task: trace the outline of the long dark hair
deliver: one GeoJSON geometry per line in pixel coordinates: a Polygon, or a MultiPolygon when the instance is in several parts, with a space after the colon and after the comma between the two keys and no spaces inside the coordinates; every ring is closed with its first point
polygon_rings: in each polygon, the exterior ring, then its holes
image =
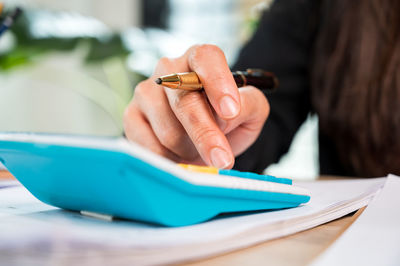
{"type": "Polygon", "coordinates": [[[390,172],[400,174],[400,0],[326,0],[321,3],[320,24],[315,44],[312,74],[312,99],[313,105],[320,118],[320,129],[335,141],[339,155],[344,165],[353,172],[360,176],[377,176],[384,175],[390,172]]]}

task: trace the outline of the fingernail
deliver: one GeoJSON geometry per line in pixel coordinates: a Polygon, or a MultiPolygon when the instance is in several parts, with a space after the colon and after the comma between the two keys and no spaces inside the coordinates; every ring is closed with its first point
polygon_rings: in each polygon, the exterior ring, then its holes
{"type": "Polygon", "coordinates": [[[231,159],[228,153],[222,149],[220,148],[213,148],[210,153],[210,157],[212,165],[215,167],[223,169],[227,167],[231,164],[231,159]]]}
{"type": "Polygon", "coordinates": [[[223,96],[221,100],[220,101],[220,109],[221,113],[225,118],[229,118],[234,117],[238,114],[239,110],[239,107],[237,103],[232,97],[227,95],[228,96],[223,96]]]}

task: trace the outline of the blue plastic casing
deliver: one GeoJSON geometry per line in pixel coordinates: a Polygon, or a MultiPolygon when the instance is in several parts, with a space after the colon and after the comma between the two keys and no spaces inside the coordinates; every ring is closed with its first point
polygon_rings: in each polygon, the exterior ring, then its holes
{"type": "Polygon", "coordinates": [[[65,209],[77,211],[83,210],[105,214],[123,218],[155,223],[167,226],[181,226],[194,224],[205,221],[221,213],[277,209],[293,207],[309,201],[310,196],[217,187],[195,185],[173,175],[124,152],[49,144],[43,144],[13,141],[0,141],[0,160],[15,177],[37,198],[45,203],[65,209]]]}

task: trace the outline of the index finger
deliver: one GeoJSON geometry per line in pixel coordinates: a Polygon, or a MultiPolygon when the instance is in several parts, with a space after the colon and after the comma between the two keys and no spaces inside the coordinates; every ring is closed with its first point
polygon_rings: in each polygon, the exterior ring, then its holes
{"type": "Polygon", "coordinates": [[[208,99],[210,103],[218,115],[219,116],[224,119],[231,119],[236,117],[240,112],[240,98],[237,86],[228,65],[224,53],[218,46],[205,44],[206,45],[197,45],[190,48],[185,55],[188,66],[190,69],[196,72],[201,82],[202,83],[208,99]]]}

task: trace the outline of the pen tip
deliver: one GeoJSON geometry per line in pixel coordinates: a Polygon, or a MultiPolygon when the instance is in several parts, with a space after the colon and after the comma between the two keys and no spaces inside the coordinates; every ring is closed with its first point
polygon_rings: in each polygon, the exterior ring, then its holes
{"type": "Polygon", "coordinates": [[[157,78],[155,81],[156,83],[160,85],[162,82],[161,78],[157,78]]]}

